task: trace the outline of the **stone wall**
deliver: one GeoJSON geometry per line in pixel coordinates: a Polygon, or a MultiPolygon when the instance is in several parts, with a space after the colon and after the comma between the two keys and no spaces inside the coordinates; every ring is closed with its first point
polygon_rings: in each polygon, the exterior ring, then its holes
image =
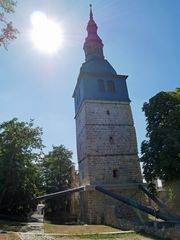
{"type": "Polygon", "coordinates": [[[87,162],[88,160],[88,172],[89,180],[90,184],[96,185],[101,184],[105,184],[134,183],[141,182],[141,177],[140,170],[138,164],[137,156],[135,155],[128,155],[130,156],[124,155],[126,156],[96,156],[88,157],[87,162]],[[116,178],[114,175],[114,169],[116,172],[116,178]]]}
{"type": "MultiPolygon", "coordinates": [[[[89,223],[90,224],[105,224],[110,225],[116,227],[118,227],[118,222],[117,222],[119,218],[124,219],[129,219],[141,222],[143,218],[144,219],[145,219],[145,215],[140,211],[117,200],[112,198],[111,197],[92,189],[88,189],[84,192],[80,194],[85,204],[82,208],[86,214],[82,217],[84,217],[84,221],[89,223]]],[[[119,189],[115,188],[109,189],[110,191],[115,192],[124,196],[135,199],[141,201],[143,201],[144,197],[138,190],[136,187],[125,189],[126,188],[119,189]]]]}
{"type": "Polygon", "coordinates": [[[104,101],[92,100],[87,100],[82,103],[82,104],[78,112],[75,117],[76,121],[76,126],[77,136],[79,133],[86,124],[112,124],[133,125],[133,121],[132,114],[129,102],[104,101]],[[107,111],[109,111],[109,115],[108,113],[107,111]]]}
{"type": "Polygon", "coordinates": [[[135,129],[134,129],[131,109],[129,103],[122,102],[96,101],[90,101],[88,100],[83,103],[76,117],[77,147],[80,176],[81,184],[91,184],[102,176],[102,180],[104,179],[104,175],[108,177],[107,181],[129,181],[141,181],[141,176],[139,164],[137,156],[137,149],[135,129]],[[117,178],[112,179],[113,169],[118,171],[117,174],[117,178]],[[127,179],[123,179],[126,174],[127,179]],[[104,174],[102,174],[103,170],[104,174]],[[127,176],[128,171],[128,178],[127,176]]]}
{"type": "Polygon", "coordinates": [[[162,222],[153,221],[155,222],[149,223],[144,222],[144,224],[139,224],[138,222],[134,222],[130,220],[132,219],[127,220],[125,219],[117,219],[116,223],[118,228],[125,230],[133,230],[137,232],[142,232],[143,234],[145,233],[152,236],[153,237],[155,237],[159,239],[174,240],[179,240],[180,238],[180,224],[174,224],[162,222]]]}
{"type": "Polygon", "coordinates": [[[98,185],[114,185],[109,190],[128,196],[134,195],[136,191],[134,187],[127,189],[119,189],[119,184],[132,184],[141,183],[142,179],[140,169],[140,165],[138,161],[136,135],[130,106],[129,102],[104,101],[86,100],[82,104],[75,117],[76,121],[77,143],[77,149],[79,166],[80,184],[89,186],[91,187],[81,194],[81,215],[84,221],[88,223],[94,223],[98,224],[107,222],[108,215],[104,212],[111,208],[119,209],[119,215],[130,218],[137,217],[137,214],[130,208],[123,204],[121,210],[119,207],[121,203],[94,190],[93,186],[98,185]]]}

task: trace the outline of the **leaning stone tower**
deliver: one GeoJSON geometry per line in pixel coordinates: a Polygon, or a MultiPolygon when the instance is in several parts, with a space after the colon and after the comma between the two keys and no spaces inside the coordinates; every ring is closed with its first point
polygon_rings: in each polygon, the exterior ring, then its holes
{"type": "Polygon", "coordinates": [[[118,74],[110,64],[104,57],[103,50],[103,43],[97,33],[97,26],[93,18],[92,9],[90,9],[90,18],[87,27],[88,36],[86,37],[84,45],[85,57],[85,62],[82,64],[73,96],[75,101],[75,115],[76,125],[77,147],[80,180],[80,184],[86,186],[86,191],[81,194],[81,216],[84,222],[97,224],[102,223],[109,224],[109,220],[113,224],[114,219],[112,211],[119,212],[122,217],[126,216],[131,216],[132,212],[128,207],[96,191],[94,188],[97,184],[103,186],[109,190],[129,196],[135,195],[137,189],[137,185],[142,182],[139,162],[138,162],[136,137],[126,82],[127,75],[118,74]]]}

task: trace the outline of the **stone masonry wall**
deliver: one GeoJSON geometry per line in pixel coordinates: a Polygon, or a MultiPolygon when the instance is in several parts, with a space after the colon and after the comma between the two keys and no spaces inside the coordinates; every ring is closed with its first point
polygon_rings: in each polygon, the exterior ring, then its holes
{"type": "Polygon", "coordinates": [[[133,155],[131,156],[112,156],[92,157],[88,157],[88,163],[89,173],[88,175],[90,184],[94,185],[103,184],[116,184],[135,183],[140,182],[143,180],[142,179],[137,158],[137,156],[133,155]],[[113,170],[116,170],[116,177],[114,177],[113,172],[113,170]]]}
{"type": "Polygon", "coordinates": [[[106,223],[108,217],[105,213],[105,209],[117,208],[122,204],[121,215],[132,218],[135,215],[132,209],[103,194],[98,192],[93,189],[93,185],[102,185],[113,186],[110,191],[120,192],[128,196],[134,195],[137,189],[136,188],[119,190],[119,184],[133,184],[142,182],[139,161],[138,163],[136,136],[131,110],[129,102],[123,102],[90,100],[86,100],[82,104],[76,116],[77,149],[79,166],[80,182],[81,185],[89,185],[92,189],[81,193],[81,215],[85,222],[90,223],[106,223]]]}
{"type": "Polygon", "coordinates": [[[141,176],[139,164],[137,156],[137,149],[135,129],[134,129],[131,109],[129,103],[120,102],[90,101],[85,101],[82,105],[79,112],[76,117],[77,141],[77,149],[81,184],[93,184],[97,182],[105,183],[129,182],[134,182],[141,181],[141,176]],[[113,170],[116,170],[117,176],[113,178],[113,170]]]}
{"type": "Polygon", "coordinates": [[[135,143],[136,143],[135,131],[133,126],[128,126],[108,125],[87,125],[86,128],[85,132],[86,136],[86,151],[87,155],[95,155],[100,154],[98,155],[117,154],[136,154],[137,156],[137,147],[135,143]]]}
{"type": "MultiPolygon", "coordinates": [[[[139,221],[143,220],[142,219],[142,212],[138,211],[131,207],[108,196],[96,191],[97,190],[93,190],[91,191],[87,191],[83,193],[85,202],[87,203],[86,208],[85,222],[87,222],[90,224],[106,224],[114,226],[113,225],[113,221],[116,222],[116,219],[121,218],[134,220],[139,221]],[[108,208],[113,208],[115,211],[115,216],[112,216],[111,223],[111,225],[109,219],[111,216],[107,214],[109,213],[108,208]]],[[[112,189],[111,191],[123,195],[134,198],[141,201],[143,198],[142,194],[135,188],[130,188],[132,189],[122,189],[116,190],[112,189]]]]}

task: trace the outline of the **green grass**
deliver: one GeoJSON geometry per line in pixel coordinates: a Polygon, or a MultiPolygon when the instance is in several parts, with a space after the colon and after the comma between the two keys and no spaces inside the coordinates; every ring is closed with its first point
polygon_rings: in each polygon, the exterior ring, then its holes
{"type": "MultiPolygon", "coordinates": [[[[60,239],[65,237],[66,238],[67,236],[68,240],[70,237],[71,239],[75,238],[78,239],[76,238],[83,239],[111,239],[124,238],[135,239],[134,237],[140,236],[138,234],[134,233],[121,233],[119,234],[80,234],[64,236],[52,236],[56,238],[56,239],[60,239]]],[[[138,239],[137,237],[136,239],[138,239]]]]}
{"type": "Polygon", "coordinates": [[[20,238],[15,234],[0,234],[0,240],[20,240],[20,238]]]}
{"type": "MultiPolygon", "coordinates": [[[[44,226],[45,233],[47,233],[55,239],[57,240],[70,239],[76,239],[74,240],[81,239],[114,239],[119,240],[117,239],[128,240],[157,240],[161,238],[159,238],[143,234],[132,232],[123,232],[119,229],[108,226],[102,225],[60,225],[45,223],[44,226]]],[[[25,223],[17,222],[13,222],[0,220],[0,229],[5,231],[9,231],[16,232],[21,231],[22,227],[27,224],[25,223]]],[[[0,240],[19,240],[19,237],[15,234],[0,234],[0,240]]]]}
{"type": "MultiPolygon", "coordinates": [[[[23,226],[26,224],[24,223],[12,221],[8,221],[0,220],[0,229],[6,231],[11,231],[16,232],[20,231],[20,230],[22,227],[23,226]]],[[[1,237],[1,234],[0,236],[1,237]]],[[[1,240],[1,238],[0,239],[1,240]]]]}
{"type": "Polygon", "coordinates": [[[128,240],[157,240],[158,238],[151,237],[142,235],[143,234],[133,233],[120,233],[116,234],[79,234],[75,235],[61,236],[55,236],[53,235],[54,238],[56,238],[56,240],[67,239],[114,239],[119,240],[117,239],[128,240]]]}
{"type": "Polygon", "coordinates": [[[108,226],[102,225],[62,225],[47,223],[45,223],[44,226],[44,232],[47,233],[58,233],[63,235],[64,234],[74,235],[75,234],[89,234],[93,233],[93,234],[97,233],[110,232],[116,232],[120,231],[119,229],[108,226]]]}
{"type": "Polygon", "coordinates": [[[59,240],[66,239],[122,239],[129,240],[127,239],[136,240],[157,240],[161,238],[154,237],[149,235],[132,232],[123,232],[119,229],[108,226],[102,225],[61,225],[48,223],[44,223],[44,232],[49,234],[53,236],[56,240],[61,239],[59,240]],[[55,235],[52,234],[57,234],[55,235]]]}

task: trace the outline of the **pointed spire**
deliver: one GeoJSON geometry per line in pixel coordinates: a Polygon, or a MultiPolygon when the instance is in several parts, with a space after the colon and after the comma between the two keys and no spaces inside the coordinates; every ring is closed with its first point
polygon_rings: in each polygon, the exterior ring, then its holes
{"type": "Polygon", "coordinates": [[[93,18],[92,8],[92,4],[90,4],[90,18],[87,27],[88,36],[87,37],[85,40],[84,47],[83,46],[85,53],[86,57],[86,61],[88,61],[97,58],[95,59],[99,58],[104,59],[103,52],[103,45],[102,41],[98,35],[97,32],[98,27],[93,18]]]}
{"type": "Polygon", "coordinates": [[[92,6],[92,4],[88,5],[90,6],[90,19],[93,19],[92,6]]]}

